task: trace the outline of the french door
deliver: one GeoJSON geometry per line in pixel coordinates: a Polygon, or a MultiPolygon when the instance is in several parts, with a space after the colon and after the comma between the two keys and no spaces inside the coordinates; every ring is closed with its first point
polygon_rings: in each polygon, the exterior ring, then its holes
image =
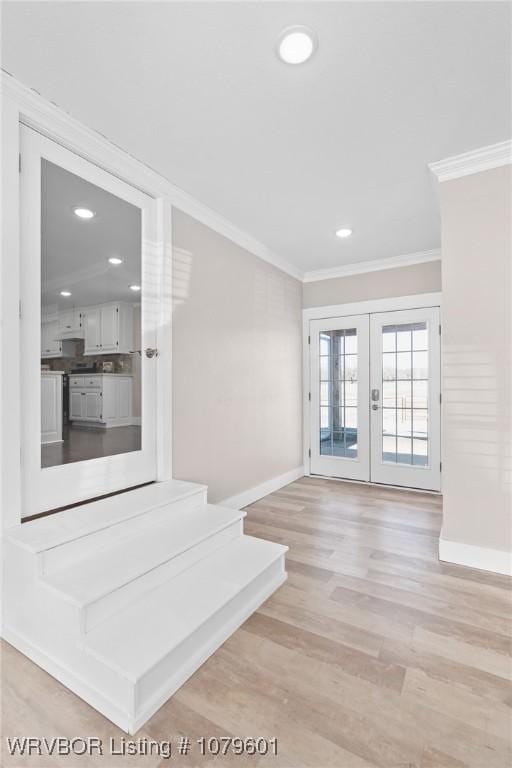
{"type": "Polygon", "coordinates": [[[310,336],[312,367],[311,394],[311,414],[312,424],[311,473],[360,480],[368,480],[370,446],[368,401],[369,369],[367,362],[367,353],[369,342],[369,315],[311,321],[310,336]]]}
{"type": "Polygon", "coordinates": [[[310,321],[311,420],[311,473],[315,474],[423,489],[440,490],[440,364],[439,309],[435,307],[310,321]]]}
{"type": "Polygon", "coordinates": [[[159,317],[159,278],[162,268],[162,254],[159,248],[156,201],[139,190],[28,127],[21,126],[21,295],[23,516],[35,514],[157,479],[156,428],[156,382],[157,370],[156,340],[159,317]],[[49,440],[41,425],[58,409],[61,417],[49,440]],[[100,318],[92,336],[89,318],[100,318]],[[41,383],[51,378],[54,383],[53,390],[41,383]],[[54,403],[49,400],[50,391],[59,393],[54,403]]]}

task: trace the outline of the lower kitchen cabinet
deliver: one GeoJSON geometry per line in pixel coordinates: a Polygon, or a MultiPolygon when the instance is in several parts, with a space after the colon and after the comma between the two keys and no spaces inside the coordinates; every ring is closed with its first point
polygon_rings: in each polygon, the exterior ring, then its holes
{"type": "Polygon", "coordinates": [[[69,381],[69,418],[72,423],[86,423],[106,427],[126,426],[134,423],[132,404],[132,377],[124,374],[91,374],[87,375],[71,375],[69,381]]]}
{"type": "Polygon", "coordinates": [[[62,407],[63,385],[63,376],[62,372],[54,372],[46,371],[41,373],[41,443],[45,443],[62,442],[62,407]]]}

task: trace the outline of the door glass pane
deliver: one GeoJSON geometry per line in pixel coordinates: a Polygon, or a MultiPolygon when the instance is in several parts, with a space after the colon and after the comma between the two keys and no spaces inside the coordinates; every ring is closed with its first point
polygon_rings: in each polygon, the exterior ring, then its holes
{"type": "Polygon", "coordinates": [[[428,330],[426,322],[386,326],[382,328],[382,461],[409,465],[428,466],[428,330]]]}
{"type": "Polygon", "coordinates": [[[41,467],[48,467],[134,451],[141,449],[141,236],[141,212],[139,208],[43,158],[41,168],[41,467]]]}
{"type": "Polygon", "coordinates": [[[358,374],[357,339],[356,328],[330,331],[321,331],[319,337],[320,356],[319,361],[320,393],[320,454],[348,458],[357,458],[357,422],[358,374]]]}

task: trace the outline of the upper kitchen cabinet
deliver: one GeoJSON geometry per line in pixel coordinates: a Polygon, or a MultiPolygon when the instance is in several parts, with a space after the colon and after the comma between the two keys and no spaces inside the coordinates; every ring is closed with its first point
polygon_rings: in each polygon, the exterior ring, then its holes
{"type": "Polygon", "coordinates": [[[73,342],[63,340],[59,331],[59,322],[57,318],[50,320],[43,320],[41,326],[41,358],[55,358],[70,357],[74,355],[75,349],[73,342]]]}
{"type": "Polygon", "coordinates": [[[119,302],[83,308],[84,344],[84,355],[91,355],[121,353],[125,354],[133,351],[133,305],[119,302]]]}
{"type": "Polygon", "coordinates": [[[82,315],[82,311],[79,309],[72,308],[70,309],[59,310],[58,317],[58,330],[59,338],[63,339],[83,339],[84,335],[82,315]]]}

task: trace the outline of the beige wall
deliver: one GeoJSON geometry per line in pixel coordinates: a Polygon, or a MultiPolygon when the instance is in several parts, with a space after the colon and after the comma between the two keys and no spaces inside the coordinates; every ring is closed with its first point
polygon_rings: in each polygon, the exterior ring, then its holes
{"type": "Polygon", "coordinates": [[[180,211],[174,210],[173,219],[173,477],[208,483],[210,501],[217,501],[237,494],[297,467],[302,464],[301,284],[180,211]]]}
{"type": "Polygon", "coordinates": [[[443,277],[443,353],[444,361],[443,468],[444,518],[442,539],[499,550],[512,550],[511,519],[511,369],[512,347],[511,324],[511,170],[509,166],[442,183],[440,187],[442,223],[443,277]]]}
{"type": "Polygon", "coordinates": [[[303,307],[312,307],[362,301],[380,298],[388,298],[423,293],[441,291],[441,261],[433,261],[421,264],[378,271],[307,283],[303,284],[303,307]]]}

